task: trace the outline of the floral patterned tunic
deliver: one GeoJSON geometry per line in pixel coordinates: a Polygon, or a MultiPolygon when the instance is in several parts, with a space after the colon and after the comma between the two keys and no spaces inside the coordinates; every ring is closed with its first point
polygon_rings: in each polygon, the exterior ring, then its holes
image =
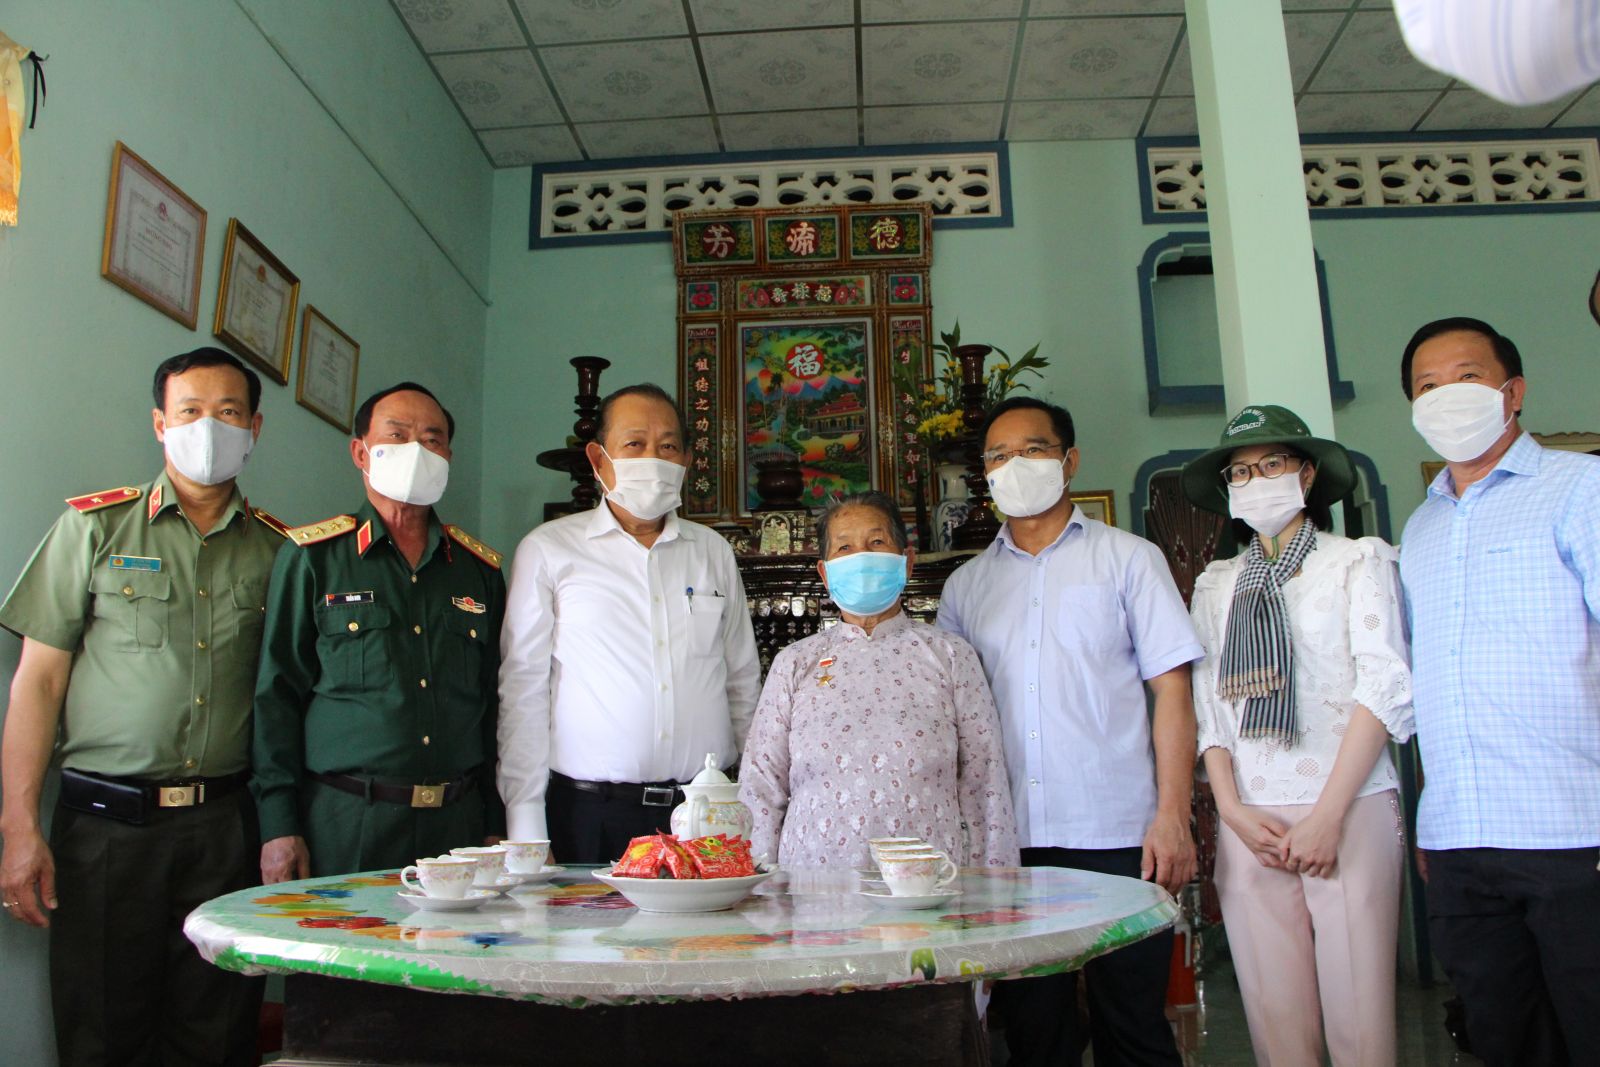
{"type": "Polygon", "coordinates": [[[868,840],[880,836],[919,836],[945,850],[961,866],[1016,866],[1019,856],[996,709],[975,651],[961,638],[898,614],[878,624],[871,635],[846,622],[790,645],[778,654],[769,673],[743,754],[740,797],[754,813],[753,850],[791,866],[861,867],[870,863],[868,840]]]}

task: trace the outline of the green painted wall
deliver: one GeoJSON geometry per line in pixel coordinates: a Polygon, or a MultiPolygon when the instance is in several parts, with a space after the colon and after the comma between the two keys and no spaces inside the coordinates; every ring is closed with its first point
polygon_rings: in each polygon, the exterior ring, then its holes
{"type": "MultiPolygon", "coordinates": [[[[1171,450],[1214,445],[1226,416],[1221,412],[1148,414],[1136,269],[1148,245],[1171,231],[1203,230],[1203,224],[1145,225],[1140,214],[1134,148],[1130,141],[1012,145],[1012,229],[936,230],[932,288],[937,325],[944,330],[959,318],[965,338],[993,342],[1015,353],[1038,340],[1052,364],[1037,391],[1070,407],[1083,456],[1077,487],[1114,489],[1119,525],[1129,526],[1129,493],[1141,462],[1171,450]]],[[[1600,214],[1313,220],[1313,238],[1325,264],[1340,374],[1355,384],[1357,399],[1335,412],[1340,440],[1374,458],[1388,490],[1396,531],[1424,495],[1418,464],[1431,456],[1409,426],[1409,410],[1396,382],[1399,354],[1416,325],[1447,314],[1486,317],[1520,344],[1531,377],[1525,425],[1547,431],[1600,429],[1592,382],[1600,334],[1586,309],[1600,214]]],[[[525,456],[558,444],[570,430],[574,376],[564,361],[575,354],[600,354],[612,359],[602,390],[648,378],[675,389],[671,247],[663,243],[530,252],[526,248],[530,175],[520,170],[496,172],[492,270],[493,298],[485,363],[485,426],[516,426],[525,456]]],[[[487,471],[484,489],[484,532],[508,547],[537,521],[543,501],[566,494],[566,481],[529,463],[487,471]]],[[[1216,360],[1215,310],[1185,291],[1175,302],[1191,311],[1193,323],[1162,321],[1163,334],[1179,349],[1175,383],[1198,381],[1200,360],[1216,360]]]]}
{"type": "MultiPolygon", "coordinates": [[[[400,23],[383,0],[342,0],[339,5],[296,0],[146,0],[138,4],[54,0],[0,9],[0,30],[48,55],[49,96],[36,129],[24,132],[21,226],[0,231],[0,360],[6,386],[0,393],[0,581],[7,589],[68,495],[149,479],[162,459],[150,429],[150,377],[159,359],[208,342],[227,221],[236,215],[302,278],[302,294],[361,343],[360,391],[412,377],[432,385],[462,418],[447,512],[472,529],[478,523],[482,440],[478,419],[487,310],[473,287],[486,288],[491,171],[400,23]],[[110,159],[120,138],[209,211],[199,330],[189,331],[98,277],[110,159]],[[337,122],[306,85],[337,105],[337,122]]],[[[291,521],[309,521],[352,507],[361,489],[341,434],[294,403],[292,388],[265,384],[263,437],[242,482],[253,499],[291,521]]],[[[4,920],[0,932],[0,1063],[53,1063],[44,963],[45,935],[4,920]]],[[[0,677],[10,681],[20,642],[0,635],[0,677]]]]}

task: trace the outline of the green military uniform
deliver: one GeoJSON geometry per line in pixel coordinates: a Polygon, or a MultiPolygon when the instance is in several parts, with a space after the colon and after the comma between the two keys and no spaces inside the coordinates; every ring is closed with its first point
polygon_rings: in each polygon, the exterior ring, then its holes
{"type": "Polygon", "coordinates": [[[368,502],[357,512],[292,530],[276,561],[268,602],[265,639],[256,694],[254,778],[264,841],[294,835],[306,838],[314,876],[397,867],[503,832],[504,816],[495,786],[499,637],[506,596],[499,554],[431,515],[425,548],[415,571],[396,548],[375,508],[368,502]]]}
{"type": "Polygon", "coordinates": [[[0,625],[21,636],[74,654],[62,714],[57,760],[62,766],[151,787],[199,781],[209,786],[202,803],[154,808],[139,826],[58,807],[50,830],[60,905],[52,917],[50,970],[61,1062],[219,1061],[226,1051],[246,1056],[253,1047],[260,985],[205,964],[181,933],[184,914],[209,898],[259,882],[256,819],[242,780],[249,764],[251,703],[270,568],[287,529],[236,492],[213,528],[202,535],[183,513],[166,473],[152,482],[74,498],[38,548],[0,610],[0,625]]]}

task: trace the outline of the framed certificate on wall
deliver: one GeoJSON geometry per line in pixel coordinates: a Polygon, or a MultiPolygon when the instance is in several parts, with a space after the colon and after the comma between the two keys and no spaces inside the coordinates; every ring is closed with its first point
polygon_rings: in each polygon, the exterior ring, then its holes
{"type": "Polygon", "coordinates": [[[214,325],[214,334],[279,384],[287,384],[293,346],[293,333],[300,281],[236,218],[229,219],[214,325]]]}
{"type": "Polygon", "coordinates": [[[190,329],[196,329],[207,212],[119,140],[115,148],[108,200],[101,269],[101,275],[190,329]]]}
{"type": "Polygon", "coordinates": [[[332,323],[309,303],[305,308],[296,396],[297,402],[345,433],[351,432],[352,427],[360,346],[347,334],[332,323]]]}

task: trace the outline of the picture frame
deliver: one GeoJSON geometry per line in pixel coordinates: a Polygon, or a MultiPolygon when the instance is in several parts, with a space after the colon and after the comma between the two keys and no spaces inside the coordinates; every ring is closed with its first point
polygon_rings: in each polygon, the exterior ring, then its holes
{"type": "MultiPolygon", "coordinates": [[[[1566,432],[1544,433],[1532,432],[1531,436],[1543,447],[1556,450],[1593,454],[1600,454],[1600,432],[1566,432]]],[[[1422,461],[1421,468],[1425,491],[1437,475],[1447,464],[1441,460],[1422,461]]]]}
{"type": "Polygon", "coordinates": [[[193,331],[197,327],[207,214],[203,208],[121,141],[117,141],[113,155],[101,260],[101,276],[193,331]]]}
{"type": "Polygon", "coordinates": [[[301,352],[296,384],[296,402],[346,434],[352,432],[360,348],[359,344],[311,304],[305,306],[301,336],[301,352]]]}
{"type": "Polygon", "coordinates": [[[1114,494],[1109,490],[1071,491],[1070,497],[1074,507],[1081,510],[1085,516],[1095,519],[1109,526],[1116,527],[1115,515],[1114,494]]]}
{"type": "Polygon", "coordinates": [[[1420,464],[1423,481],[1424,492],[1431,485],[1434,479],[1445,467],[1446,463],[1440,459],[1432,461],[1424,461],[1420,464]]]}
{"type": "Polygon", "coordinates": [[[213,328],[214,335],[280,385],[287,385],[292,357],[300,280],[236,218],[229,218],[213,328]]]}

